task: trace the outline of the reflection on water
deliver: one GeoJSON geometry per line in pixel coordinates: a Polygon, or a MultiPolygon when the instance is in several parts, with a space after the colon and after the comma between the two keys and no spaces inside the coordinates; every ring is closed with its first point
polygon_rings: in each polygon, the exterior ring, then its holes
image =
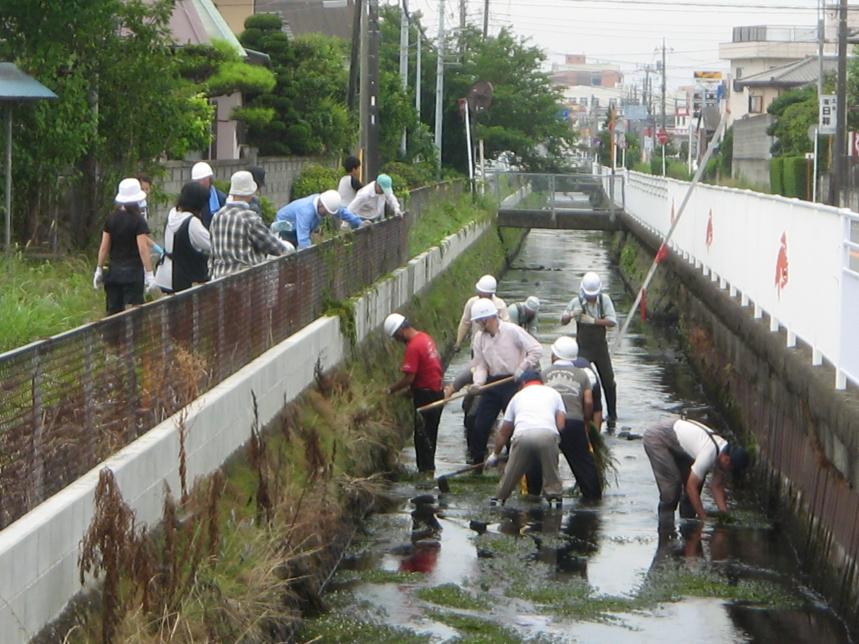
{"type": "MultiPolygon", "coordinates": [[[[400,485],[404,501],[399,511],[370,519],[368,544],[373,555],[354,560],[355,567],[423,572],[418,582],[362,584],[355,595],[382,611],[388,624],[402,626],[444,642],[458,634],[427,612],[433,608],[414,599],[416,590],[449,583],[494,593],[496,585],[484,583],[486,568],[499,556],[477,539],[494,538],[496,547],[515,548],[515,560],[551,584],[586,583],[596,597],[610,596],[635,604],[646,582],[661,569],[677,567],[694,570],[706,565],[725,586],[717,597],[691,597],[623,611],[611,618],[574,619],[545,612],[533,604],[501,595],[483,615],[514,629],[523,638],[539,635],[558,641],[609,642],[665,641],[666,637],[687,637],[697,642],[773,641],[829,643],[850,641],[840,622],[795,576],[797,569],[794,552],[757,509],[753,498],[736,498],[738,525],[681,523],[678,533],[658,535],[656,516],[657,490],[640,441],[611,437],[607,440],[617,462],[617,477],[599,505],[584,505],[568,495],[563,510],[553,510],[525,498],[513,498],[506,508],[490,509],[486,503],[494,486],[472,478],[450,480],[454,490],[434,504],[417,510],[406,500],[415,493],[414,486],[400,485]],[[760,603],[722,600],[731,586],[756,581],[774,584],[792,598],[790,608],[765,608],[760,603]]],[[[623,316],[630,302],[608,257],[606,240],[600,233],[533,231],[499,286],[499,295],[510,304],[535,294],[542,300],[538,337],[546,349],[562,333],[572,330],[559,324],[560,314],[576,290],[582,273],[596,269],[623,316]]],[[[719,418],[705,415],[708,406],[700,386],[669,333],[629,333],[613,356],[618,390],[618,424],[640,434],[647,426],[682,409],[700,408],[696,417],[724,430],[719,418]]],[[[442,416],[437,457],[438,473],[455,470],[464,464],[463,415],[458,403],[451,403],[442,416]]],[[[448,367],[448,382],[468,362],[465,350],[448,367]]],[[[560,459],[565,486],[572,489],[572,477],[565,462],[560,459]]],[[[403,461],[413,462],[413,449],[403,451],[403,461]]]]}

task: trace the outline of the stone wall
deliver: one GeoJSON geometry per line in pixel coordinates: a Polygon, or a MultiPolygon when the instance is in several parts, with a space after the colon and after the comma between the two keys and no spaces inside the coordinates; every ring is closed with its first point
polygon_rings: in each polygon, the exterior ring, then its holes
{"type": "MultiPolygon", "coordinates": [[[[770,332],[767,318],[755,320],[751,308],[740,306],[741,301],[673,253],[660,266],[661,279],[648,289],[648,310],[680,327],[690,360],[701,375],[704,386],[756,452],[755,479],[795,545],[804,569],[854,630],[859,626],[857,573],[859,506],[859,397],[855,391],[839,392],[831,387],[835,374],[830,365],[812,368],[809,347],[787,348],[784,332],[770,332]]],[[[628,232],[619,234],[620,265],[633,284],[639,285],[660,241],[629,217],[623,217],[628,232]]]]}

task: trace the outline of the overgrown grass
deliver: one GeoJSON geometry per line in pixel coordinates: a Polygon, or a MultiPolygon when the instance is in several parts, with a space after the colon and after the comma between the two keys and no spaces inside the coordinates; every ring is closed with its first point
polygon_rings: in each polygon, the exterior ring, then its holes
{"type": "Polygon", "coordinates": [[[447,236],[457,231],[469,222],[484,220],[490,217],[493,212],[488,199],[474,198],[467,193],[460,196],[455,200],[437,203],[426,209],[416,218],[409,231],[408,249],[409,257],[413,257],[438,243],[447,236]]]}
{"type": "Polygon", "coordinates": [[[8,350],[67,330],[100,318],[104,310],[104,292],[93,290],[91,281],[93,268],[83,258],[75,257],[58,260],[30,260],[19,254],[8,258],[0,258],[0,352],[8,350]]]}

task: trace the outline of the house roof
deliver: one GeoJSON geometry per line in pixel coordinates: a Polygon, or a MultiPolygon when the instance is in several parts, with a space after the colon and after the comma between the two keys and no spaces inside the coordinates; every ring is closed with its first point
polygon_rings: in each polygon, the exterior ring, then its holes
{"type": "Polygon", "coordinates": [[[25,102],[58,98],[56,94],[33,78],[22,71],[12,63],[0,63],[0,103],[25,102]]]}
{"type": "MultiPolygon", "coordinates": [[[[805,86],[817,82],[819,73],[819,62],[817,56],[810,56],[802,59],[785,64],[739,79],[735,79],[734,84],[735,88],[750,87],[760,87],[764,86],[789,88],[805,86]]],[[[823,60],[824,73],[835,71],[837,67],[837,57],[825,56],[823,60]]]]}
{"type": "Polygon", "coordinates": [[[211,0],[178,0],[170,20],[170,28],[173,39],[180,45],[206,45],[215,40],[220,40],[229,43],[243,59],[248,55],[214,4],[211,0]]]}
{"type": "Polygon", "coordinates": [[[326,35],[337,36],[351,42],[355,5],[354,0],[256,0],[256,13],[275,13],[280,15],[284,22],[284,30],[290,37],[311,33],[321,33],[326,35]]]}

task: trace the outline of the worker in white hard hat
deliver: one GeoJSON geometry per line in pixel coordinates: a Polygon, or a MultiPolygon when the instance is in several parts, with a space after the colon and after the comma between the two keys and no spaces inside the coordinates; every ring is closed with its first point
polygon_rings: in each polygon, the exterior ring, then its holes
{"type": "Polygon", "coordinates": [[[453,348],[455,352],[459,351],[472,328],[472,307],[479,299],[484,298],[491,300],[495,305],[501,320],[509,321],[509,316],[506,303],[500,298],[496,296],[497,282],[493,276],[488,274],[482,276],[475,285],[476,294],[467,300],[464,307],[462,316],[458,327],[456,340],[453,348]]]}
{"type": "Polygon", "coordinates": [[[210,229],[211,249],[209,264],[212,280],[263,262],[270,255],[277,256],[295,250],[292,246],[281,240],[271,232],[258,213],[251,209],[249,202],[257,191],[257,186],[250,171],[238,171],[232,175],[231,180],[229,201],[212,220],[210,229]]]}
{"type": "Polygon", "coordinates": [[[209,190],[209,199],[200,215],[203,223],[206,228],[210,228],[212,218],[226,203],[228,196],[213,185],[214,173],[211,167],[208,163],[202,161],[194,164],[191,171],[191,180],[199,183],[209,190]]]}
{"type": "Polygon", "coordinates": [[[537,331],[538,313],[541,306],[541,302],[537,297],[532,295],[522,302],[517,302],[508,307],[509,321],[523,328],[531,335],[535,335],[537,331]]]}
{"type": "MultiPolygon", "coordinates": [[[[442,383],[443,371],[441,360],[434,341],[430,335],[414,328],[404,316],[398,313],[393,313],[386,317],[383,327],[386,335],[406,345],[401,368],[403,375],[399,380],[388,388],[388,393],[393,394],[406,389],[410,389],[415,410],[416,408],[444,399],[442,383]]],[[[440,404],[437,408],[423,412],[415,412],[414,425],[414,439],[417,468],[421,473],[429,473],[435,471],[435,456],[439,423],[443,408],[440,404]]]]}
{"type": "Polygon", "coordinates": [[[478,389],[482,386],[512,377],[510,381],[490,387],[483,388],[476,412],[473,431],[466,433],[470,462],[476,464],[484,461],[486,455],[488,438],[499,413],[505,410],[510,400],[517,391],[518,386],[514,379],[529,370],[539,370],[542,348],[539,342],[520,327],[500,318],[498,310],[492,300],[480,297],[471,308],[472,321],[478,328],[472,342],[473,388],[478,389]]]}
{"type": "Polygon", "coordinates": [[[358,228],[364,223],[362,219],[341,205],[341,199],[337,190],[329,190],[319,194],[312,194],[289,203],[278,210],[275,221],[272,225],[272,230],[278,233],[300,249],[308,248],[312,245],[311,234],[318,229],[323,218],[330,216],[336,216],[353,228],[358,228]]]}
{"type": "MultiPolygon", "coordinates": [[[[572,471],[584,500],[596,500],[602,497],[602,486],[594,457],[593,449],[588,436],[588,424],[593,412],[593,398],[591,381],[586,370],[575,365],[579,350],[576,340],[568,336],[561,336],[553,344],[551,350],[552,365],[543,373],[544,383],[560,393],[565,405],[565,424],[561,432],[560,449],[572,471]]],[[[529,493],[537,494],[540,490],[535,490],[533,473],[529,471],[529,493]]]]}
{"type": "Polygon", "coordinates": [[[578,343],[580,356],[590,360],[597,368],[606,398],[607,416],[607,428],[610,433],[614,431],[617,419],[615,379],[606,337],[607,329],[618,324],[614,305],[609,295],[603,292],[600,278],[595,272],[588,272],[583,276],[578,294],[569,303],[561,318],[561,324],[566,326],[573,318],[576,322],[576,338],[578,343]]]}

